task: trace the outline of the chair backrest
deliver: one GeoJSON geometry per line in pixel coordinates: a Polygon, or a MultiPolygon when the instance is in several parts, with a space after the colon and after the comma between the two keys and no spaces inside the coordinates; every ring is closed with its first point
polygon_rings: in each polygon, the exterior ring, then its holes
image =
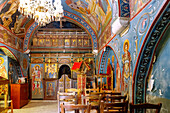
{"type": "MultiPolygon", "coordinates": [[[[102,97],[101,93],[100,95],[90,95],[84,96],[82,97],[84,101],[84,98],[86,103],[85,104],[86,104],[96,101],[94,102],[98,102],[100,104],[102,97]]],[[[83,102],[81,103],[84,104],[83,102]]]]}
{"type": "Polygon", "coordinates": [[[100,112],[103,113],[127,113],[128,111],[128,101],[122,102],[118,102],[104,103],[104,101],[102,101],[100,107],[100,112]]]}
{"type": "Polygon", "coordinates": [[[81,90],[79,89],[71,88],[69,89],[65,89],[66,93],[75,93],[79,94],[81,90]]]}
{"type": "Polygon", "coordinates": [[[111,96],[116,95],[121,95],[121,92],[109,91],[103,91],[104,95],[113,95],[111,96]]]}
{"type": "Polygon", "coordinates": [[[85,95],[87,95],[91,93],[99,93],[99,88],[95,89],[85,89],[85,95]]]}
{"type": "Polygon", "coordinates": [[[115,95],[113,96],[109,95],[105,95],[107,96],[103,96],[103,100],[106,100],[106,102],[125,102],[126,98],[127,100],[127,95],[121,96],[123,95],[115,95]]]}
{"type": "Polygon", "coordinates": [[[135,109],[154,109],[157,111],[154,113],[160,113],[161,107],[162,107],[162,103],[154,104],[146,103],[138,104],[134,104],[130,103],[130,113],[133,113],[135,109]]]}
{"type": "Polygon", "coordinates": [[[63,103],[67,102],[68,104],[68,102],[73,104],[77,104],[78,103],[78,99],[77,94],[73,93],[62,93],[58,92],[57,96],[58,104],[58,113],[60,113],[60,104],[63,103]]]}
{"type": "Polygon", "coordinates": [[[74,111],[81,110],[82,110],[82,113],[84,113],[84,110],[86,110],[86,113],[90,113],[91,108],[91,104],[86,105],[76,104],[78,105],[73,105],[69,104],[65,105],[64,104],[63,102],[61,105],[61,113],[65,113],[65,111],[70,110],[68,111],[72,110],[76,110],[74,111]]]}

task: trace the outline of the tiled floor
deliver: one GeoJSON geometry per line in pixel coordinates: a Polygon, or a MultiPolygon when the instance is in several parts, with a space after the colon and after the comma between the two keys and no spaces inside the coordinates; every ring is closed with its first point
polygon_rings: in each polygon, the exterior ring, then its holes
{"type": "Polygon", "coordinates": [[[57,101],[49,100],[31,100],[28,104],[20,109],[14,109],[14,113],[57,113],[57,101]]]}
{"type": "MultiPolygon", "coordinates": [[[[14,109],[14,113],[58,113],[57,102],[57,100],[31,100],[28,104],[20,109],[14,109]]],[[[96,113],[96,112],[95,110],[91,110],[91,113],[96,113]]],[[[75,113],[73,112],[65,112],[68,113],[75,113]]]]}

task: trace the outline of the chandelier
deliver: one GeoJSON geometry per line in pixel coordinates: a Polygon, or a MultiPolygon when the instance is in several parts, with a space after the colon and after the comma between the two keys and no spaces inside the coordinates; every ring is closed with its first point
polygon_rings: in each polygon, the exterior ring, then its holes
{"type": "Polygon", "coordinates": [[[56,1],[52,0],[20,0],[19,9],[20,12],[24,15],[28,17],[32,18],[41,26],[43,26],[51,22],[52,21],[59,21],[62,16],[63,18],[63,6],[61,4],[61,0],[54,0],[56,1]]]}

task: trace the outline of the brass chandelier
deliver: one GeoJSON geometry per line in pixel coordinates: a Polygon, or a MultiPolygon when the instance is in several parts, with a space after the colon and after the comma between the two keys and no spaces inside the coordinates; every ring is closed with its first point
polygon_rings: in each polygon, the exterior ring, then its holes
{"type": "Polygon", "coordinates": [[[20,0],[19,9],[19,10],[22,14],[26,16],[34,19],[40,26],[44,26],[52,21],[59,21],[63,16],[63,6],[61,4],[61,0],[54,0],[56,1],[52,0],[20,0]]]}

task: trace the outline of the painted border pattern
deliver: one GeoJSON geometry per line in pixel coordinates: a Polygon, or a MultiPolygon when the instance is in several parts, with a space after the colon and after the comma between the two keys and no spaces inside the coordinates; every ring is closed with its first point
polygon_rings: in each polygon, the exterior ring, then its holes
{"type": "Polygon", "coordinates": [[[97,45],[97,38],[95,33],[91,27],[91,26],[87,24],[84,20],[79,17],[75,15],[65,11],[64,14],[64,16],[71,18],[78,22],[87,29],[87,30],[90,34],[92,38],[93,42],[92,40],[93,44],[93,48],[94,50],[98,48],[97,45]]]}
{"type": "MultiPolygon", "coordinates": [[[[169,24],[170,16],[169,18],[170,12],[170,3],[167,3],[166,1],[165,5],[160,12],[160,15],[157,16],[159,16],[155,23],[154,25],[153,23],[153,29],[150,29],[153,31],[148,31],[148,37],[149,38],[145,39],[145,42],[142,48],[138,60],[139,58],[139,63],[137,64],[136,71],[136,76],[134,76],[134,82],[135,80],[134,87],[134,104],[144,103],[145,102],[146,88],[146,79],[149,72],[153,56],[156,48],[161,38],[161,36],[164,31],[169,24]],[[163,12],[164,8],[166,10],[163,12]]],[[[138,113],[143,112],[140,110],[136,112],[138,113]]]]}
{"type": "Polygon", "coordinates": [[[130,9],[129,0],[119,0],[119,16],[122,17],[130,17],[130,9]]]}
{"type": "MultiPolygon", "coordinates": [[[[68,12],[64,12],[64,16],[69,17],[67,18],[72,18],[73,20],[78,22],[87,29],[87,30],[91,36],[92,37],[93,49],[93,50],[98,49],[97,42],[97,37],[95,33],[91,27],[91,26],[88,25],[84,20],[79,17],[77,17],[77,16],[72,14],[68,12]]],[[[26,51],[28,49],[29,45],[29,41],[31,38],[33,33],[36,29],[38,27],[38,23],[34,22],[28,29],[24,39],[24,45],[23,50],[26,51]]]]}
{"type": "Polygon", "coordinates": [[[24,41],[23,47],[23,51],[26,51],[28,49],[29,45],[29,41],[32,36],[32,35],[34,31],[38,26],[38,23],[34,22],[28,29],[25,36],[24,41]]]}

